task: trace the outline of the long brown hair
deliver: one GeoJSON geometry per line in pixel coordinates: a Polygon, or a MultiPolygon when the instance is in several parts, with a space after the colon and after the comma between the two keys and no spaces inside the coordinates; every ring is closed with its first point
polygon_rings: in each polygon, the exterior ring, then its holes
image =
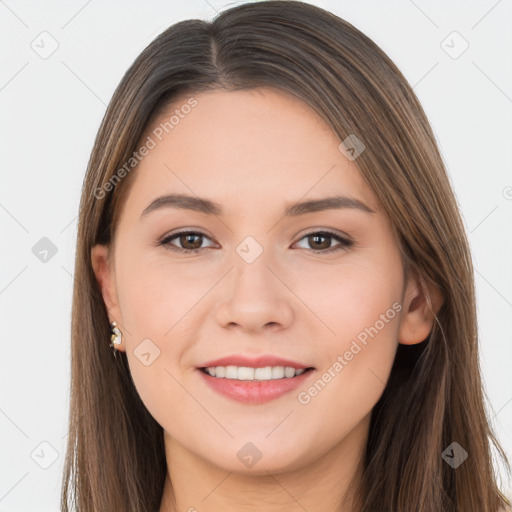
{"type": "Polygon", "coordinates": [[[268,86],[288,92],[310,105],[329,125],[342,142],[353,133],[367,146],[355,163],[388,214],[397,235],[407,271],[418,274],[427,291],[430,284],[440,290],[444,300],[431,333],[422,344],[399,347],[387,387],[372,413],[363,478],[357,496],[358,512],[496,512],[508,502],[498,488],[491,450],[493,446],[509,468],[506,456],[492,432],[486,413],[478,355],[478,340],[473,269],[467,238],[445,168],[425,113],[403,75],[379,47],[351,24],[320,8],[302,2],[285,0],[248,3],[226,10],[210,22],[192,19],[177,23],[158,36],[132,64],[113,95],[96,138],[86,173],[80,204],[72,315],[71,385],[68,447],[62,487],[62,510],[158,512],[166,473],[163,431],[144,406],[133,383],[124,351],[114,360],[109,345],[109,318],[91,265],[91,248],[96,244],[112,244],[123,196],[136,171],[136,167],[112,185],[106,185],[130,159],[150,121],[176,98],[216,89],[237,90],[268,86]],[[442,459],[442,452],[455,441],[470,455],[456,470],[442,459]]]}

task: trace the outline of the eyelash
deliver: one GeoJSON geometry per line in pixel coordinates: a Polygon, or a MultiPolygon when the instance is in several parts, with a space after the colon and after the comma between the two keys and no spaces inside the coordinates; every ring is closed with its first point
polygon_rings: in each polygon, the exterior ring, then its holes
{"type": "MultiPolygon", "coordinates": [[[[351,240],[329,231],[322,230],[324,231],[314,231],[306,234],[299,239],[299,241],[313,235],[319,235],[330,238],[333,238],[340,242],[340,244],[332,248],[320,250],[309,249],[310,251],[320,253],[322,254],[336,252],[340,250],[349,248],[355,243],[351,240]]],[[[173,239],[178,238],[183,235],[192,234],[207,238],[209,237],[205,234],[198,231],[186,230],[164,237],[158,244],[158,246],[163,246],[174,251],[187,254],[196,253],[204,249],[205,247],[193,249],[185,249],[174,245],[170,243],[173,239]]]]}

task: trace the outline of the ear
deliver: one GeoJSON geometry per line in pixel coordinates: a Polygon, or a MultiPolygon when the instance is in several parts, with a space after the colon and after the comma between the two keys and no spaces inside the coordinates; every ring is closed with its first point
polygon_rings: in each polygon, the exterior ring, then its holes
{"type": "MultiPolygon", "coordinates": [[[[116,321],[122,333],[121,319],[122,319],[117,295],[116,282],[113,261],[110,252],[109,246],[97,244],[91,248],[91,259],[93,270],[101,290],[102,295],[107,311],[109,318],[109,322],[116,321]]],[[[116,346],[119,350],[123,350],[124,341],[120,345],[116,346]]]]}
{"type": "Polygon", "coordinates": [[[419,344],[426,339],[430,333],[435,322],[435,318],[441,307],[444,300],[439,290],[435,286],[427,287],[423,280],[416,274],[411,274],[408,280],[404,296],[404,306],[398,336],[398,342],[405,345],[419,344]]]}

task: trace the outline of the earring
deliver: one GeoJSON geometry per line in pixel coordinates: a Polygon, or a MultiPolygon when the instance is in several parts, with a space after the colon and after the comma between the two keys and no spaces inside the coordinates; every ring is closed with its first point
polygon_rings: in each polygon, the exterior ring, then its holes
{"type": "Polygon", "coordinates": [[[113,348],[114,356],[117,356],[118,348],[117,350],[116,345],[120,345],[122,341],[122,335],[115,321],[114,321],[110,323],[111,331],[111,337],[110,339],[111,341],[109,346],[113,348]]]}

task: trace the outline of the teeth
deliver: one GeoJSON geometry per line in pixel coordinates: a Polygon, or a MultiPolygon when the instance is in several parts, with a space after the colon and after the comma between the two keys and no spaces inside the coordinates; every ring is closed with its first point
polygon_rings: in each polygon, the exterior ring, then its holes
{"type": "Polygon", "coordinates": [[[295,374],[295,369],[290,367],[285,367],[284,372],[284,376],[287,378],[293,377],[295,374]]]}
{"type": "Polygon", "coordinates": [[[272,379],[275,379],[284,378],[284,367],[280,366],[276,366],[271,368],[272,379]]]}
{"type": "Polygon", "coordinates": [[[291,378],[303,374],[306,369],[296,369],[292,367],[283,367],[281,366],[257,368],[230,366],[225,367],[221,366],[205,368],[205,371],[211,376],[218,378],[224,378],[240,380],[256,380],[260,381],[287,378],[291,378]]]}
{"type": "Polygon", "coordinates": [[[227,366],[225,370],[225,378],[230,379],[237,379],[238,377],[238,368],[235,366],[227,366]]]}
{"type": "Polygon", "coordinates": [[[271,380],[272,378],[272,367],[267,367],[263,368],[256,368],[254,371],[254,379],[257,380],[271,380]]]}

